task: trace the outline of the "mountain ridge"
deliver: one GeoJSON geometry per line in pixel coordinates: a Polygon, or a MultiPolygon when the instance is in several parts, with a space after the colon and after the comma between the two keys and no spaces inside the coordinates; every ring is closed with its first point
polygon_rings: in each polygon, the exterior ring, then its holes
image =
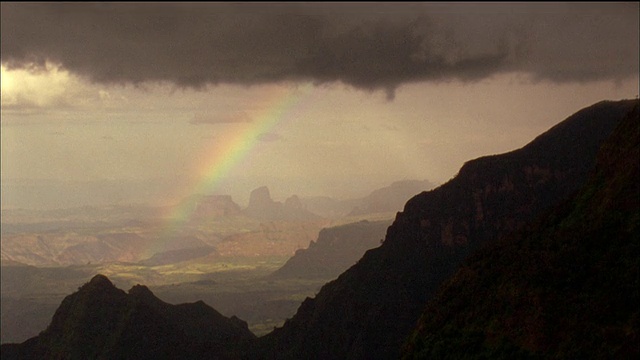
{"type": "Polygon", "coordinates": [[[408,201],[389,229],[381,247],[368,251],[356,265],[322,288],[315,298],[305,300],[294,317],[258,341],[256,349],[249,357],[262,356],[286,359],[305,357],[329,359],[380,359],[398,357],[402,343],[417,321],[425,304],[444,280],[453,274],[459,263],[482,244],[515,231],[579,189],[594,164],[598,148],[637,101],[629,100],[617,102],[601,102],[579,111],[520,149],[505,154],[485,157],[467,162],[456,177],[437,188],[417,195],[408,201]]]}
{"type": "Polygon", "coordinates": [[[469,258],[426,307],[416,328],[404,350],[404,359],[440,358],[463,359],[556,358],[637,358],[640,353],[640,317],[638,283],[640,224],[640,125],[637,103],[634,109],[623,121],[599,151],[596,165],[587,182],[576,195],[528,227],[482,249],[469,258]]]}

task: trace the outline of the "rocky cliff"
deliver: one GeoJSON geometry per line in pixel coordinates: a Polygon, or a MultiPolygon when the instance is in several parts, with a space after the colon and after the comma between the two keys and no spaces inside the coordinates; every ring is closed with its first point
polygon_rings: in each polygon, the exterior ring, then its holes
{"type": "Polygon", "coordinates": [[[336,280],[325,285],[315,298],[305,300],[294,317],[270,334],[261,339],[251,357],[280,358],[357,359],[386,359],[399,357],[401,346],[418,319],[426,302],[431,298],[442,282],[452,275],[464,258],[481,246],[511,233],[568,198],[582,186],[594,164],[599,147],[617,125],[633,107],[637,101],[600,102],[578,112],[540,136],[521,149],[504,154],[480,158],[466,163],[455,178],[436,189],[419,194],[410,200],[389,229],[383,245],[367,252],[361,260],[336,280]]]}
{"type": "Polygon", "coordinates": [[[585,186],[571,199],[557,207],[540,221],[508,237],[488,246],[472,256],[455,274],[428,306],[405,350],[405,359],[513,359],[534,358],[575,359],[600,358],[631,359],[640,357],[640,303],[638,271],[640,264],[640,121],[637,106],[620,125],[601,149],[595,169],[585,186]]]}
{"type": "Polygon", "coordinates": [[[367,250],[380,246],[382,240],[391,221],[361,221],[361,222],[334,227],[321,230],[316,241],[312,241],[307,249],[300,249],[282,267],[272,274],[272,278],[286,278],[331,279],[336,277],[357,262],[367,250]]]}

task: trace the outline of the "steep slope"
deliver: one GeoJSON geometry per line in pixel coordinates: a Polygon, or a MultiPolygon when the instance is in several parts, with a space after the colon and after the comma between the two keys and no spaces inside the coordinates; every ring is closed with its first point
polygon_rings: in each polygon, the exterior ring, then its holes
{"type": "Polygon", "coordinates": [[[247,324],[236,318],[226,318],[202,302],[189,304],[171,305],[163,302],[157,298],[144,286],[134,286],[128,294],[114,286],[105,276],[97,275],[75,293],[66,297],[56,312],[48,328],[38,336],[20,344],[2,344],[2,358],[35,359],[160,359],[197,359],[222,355],[225,346],[251,340],[255,336],[247,329],[247,324]]]}
{"type": "Polygon", "coordinates": [[[479,251],[455,275],[427,308],[406,350],[405,359],[431,359],[541,358],[572,359],[601,358],[631,359],[640,357],[640,285],[638,275],[640,263],[640,121],[637,107],[623,122],[599,153],[596,171],[576,197],[556,209],[538,223],[528,229],[479,251]]]}
{"type": "Polygon", "coordinates": [[[380,221],[370,222],[365,220],[357,223],[322,229],[319,234],[317,241],[312,241],[307,249],[298,250],[283,266],[271,275],[274,278],[286,278],[331,279],[336,277],[358,261],[367,250],[378,247],[385,235],[386,230],[391,223],[390,221],[380,221]]]}
{"type": "Polygon", "coordinates": [[[598,148],[624,116],[632,109],[636,101],[600,102],[578,112],[537,138],[522,149],[505,154],[485,157],[466,163],[455,178],[438,188],[418,195],[411,199],[389,229],[383,245],[367,252],[361,260],[336,280],[325,285],[314,299],[306,299],[294,317],[272,333],[260,339],[254,351],[247,357],[280,358],[364,359],[386,359],[398,357],[402,343],[415,325],[426,303],[444,280],[451,276],[463,259],[482,244],[513,232],[556,204],[566,199],[582,185],[594,163],[598,148]]]}

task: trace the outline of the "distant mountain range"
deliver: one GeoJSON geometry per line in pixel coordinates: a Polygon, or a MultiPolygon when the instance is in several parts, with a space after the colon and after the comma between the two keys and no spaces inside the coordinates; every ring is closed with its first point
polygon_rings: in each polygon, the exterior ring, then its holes
{"type": "MultiPolygon", "coordinates": [[[[272,199],[268,188],[263,186],[251,191],[249,205],[243,209],[228,195],[199,195],[186,198],[178,207],[188,214],[187,218],[178,220],[180,227],[178,232],[166,232],[167,223],[176,219],[166,219],[167,209],[117,206],[97,208],[87,207],[82,208],[44,211],[12,210],[3,213],[2,262],[12,261],[37,266],[57,266],[117,262],[143,262],[148,265],[159,265],[184,261],[216,253],[236,255],[260,252],[264,247],[252,245],[244,252],[241,242],[250,243],[270,240],[266,237],[277,232],[286,233],[287,241],[283,241],[280,248],[274,243],[265,255],[286,255],[309,243],[308,234],[312,233],[311,240],[315,239],[318,230],[332,221],[312,211],[314,202],[292,195],[283,203],[272,199]],[[311,224],[304,231],[294,230],[301,223],[311,224]],[[199,228],[212,229],[210,234],[203,235],[199,228]],[[242,240],[237,246],[230,246],[229,241],[242,240]],[[262,231],[273,227],[278,231],[262,231]],[[221,248],[217,248],[221,240],[225,242],[221,248]],[[154,249],[155,253],[149,253],[149,249],[154,249]],[[298,235],[299,241],[292,239],[298,235]],[[160,242],[162,247],[155,246],[160,242]],[[210,224],[217,221],[216,226],[210,224]]],[[[414,194],[431,186],[427,181],[402,181],[374,191],[367,197],[346,201],[330,200],[330,207],[316,207],[335,219],[350,215],[366,219],[370,214],[383,213],[389,218],[414,194]]]]}
{"type": "Polygon", "coordinates": [[[406,201],[417,193],[434,188],[432,183],[426,180],[403,180],[375,190],[365,197],[345,200],[339,200],[328,197],[299,197],[293,194],[283,202],[273,201],[268,186],[262,186],[253,190],[250,195],[248,207],[242,209],[228,196],[222,195],[196,196],[188,200],[195,203],[194,215],[198,218],[245,215],[252,218],[266,220],[313,221],[319,218],[337,219],[347,216],[358,216],[381,213],[394,213],[401,210],[406,201]]]}
{"type": "Polygon", "coordinates": [[[21,344],[2,344],[2,358],[56,358],[64,351],[71,357],[148,358],[162,354],[162,358],[329,359],[457,358],[535,358],[550,354],[560,358],[637,358],[639,326],[638,295],[638,247],[640,219],[638,182],[639,131],[638,100],[598,103],[571,116],[517,151],[467,161],[456,177],[440,187],[411,197],[388,230],[381,246],[371,249],[354,265],[301,304],[295,316],[265,336],[254,340],[240,320],[224,318],[202,303],[172,306],[159,301],[145,287],[135,287],[127,294],[114,288],[106,278],[99,276],[63,301],[47,331],[21,344]]]}
{"type": "Polygon", "coordinates": [[[278,220],[301,221],[318,221],[321,217],[311,212],[304,208],[298,197],[294,195],[287,199],[284,203],[273,201],[267,187],[263,186],[252,191],[250,195],[249,203],[246,209],[242,210],[244,214],[250,217],[263,220],[278,220]]]}
{"type": "Polygon", "coordinates": [[[421,181],[415,180],[396,181],[389,186],[378,189],[374,191],[364,198],[355,200],[355,206],[348,215],[359,215],[400,211],[408,200],[416,194],[433,188],[434,184],[426,180],[421,181]]]}
{"type": "Polygon", "coordinates": [[[325,197],[305,197],[300,199],[306,209],[323,217],[332,219],[336,219],[348,216],[369,215],[379,213],[387,213],[394,214],[402,209],[407,200],[416,194],[433,188],[435,185],[427,180],[404,180],[397,181],[388,186],[373,191],[367,196],[360,198],[341,200],[325,197]]]}

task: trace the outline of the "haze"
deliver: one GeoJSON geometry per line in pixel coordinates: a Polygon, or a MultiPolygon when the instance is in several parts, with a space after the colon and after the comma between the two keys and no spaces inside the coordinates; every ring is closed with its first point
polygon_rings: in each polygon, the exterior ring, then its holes
{"type": "Polygon", "coordinates": [[[599,101],[638,97],[638,3],[519,3],[515,4],[377,3],[274,3],[265,5],[246,3],[140,4],[2,3],[1,45],[2,81],[1,157],[2,208],[58,208],[86,205],[149,203],[171,205],[192,194],[230,194],[237,203],[246,203],[250,190],[266,184],[277,201],[292,195],[347,197],[363,196],[375,189],[403,179],[426,179],[439,184],[453,177],[466,160],[516,149],[579,109],[599,101]]]}

